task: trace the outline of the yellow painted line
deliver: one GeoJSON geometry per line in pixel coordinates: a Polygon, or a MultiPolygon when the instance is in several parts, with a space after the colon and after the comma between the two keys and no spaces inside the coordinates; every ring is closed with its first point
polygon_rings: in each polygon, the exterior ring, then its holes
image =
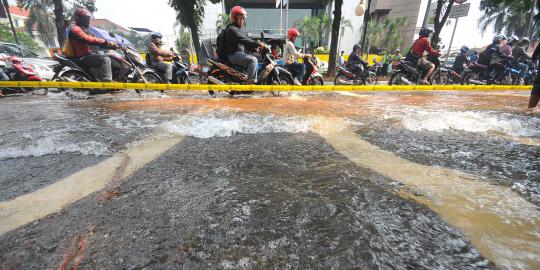
{"type": "Polygon", "coordinates": [[[399,182],[414,190],[415,194],[403,190],[400,195],[413,199],[420,203],[424,204],[439,214],[445,221],[463,230],[483,255],[493,261],[502,269],[539,269],[540,239],[539,235],[540,221],[540,212],[535,205],[527,201],[514,192],[510,188],[491,184],[480,179],[476,176],[451,169],[422,165],[403,159],[364,140],[348,128],[343,119],[327,118],[316,118],[313,125],[316,132],[324,138],[338,152],[356,164],[399,182]]]}
{"type": "Polygon", "coordinates": [[[173,147],[181,141],[183,137],[173,137],[161,139],[147,139],[143,141],[133,143],[124,151],[114,155],[110,158],[95,165],[82,170],[60,181],[28,194],[23,195],[8,201],[0,202],[0,235],[53,213],[61,211],[62,209],[94,192],[101,190],[119,178],[124,179],[126,178],[173,147]],[[118,175],[117,169],[125,165],[122,175],[118,175]]]}
{"type": "Polygon", "coordinates": [[[118,83],[114,82],[110,83],[100,82],[45,82],[23,81],[6,81],[0,83],[0,88],[5,87],[38,88],[61,88],[84,89],[120,89],[131,90],[135,89],[150,90],[177,90],[184,91],[188,90],[199,91],[206,91],[210,90],[217,91],[310,91],[318,92],[339,91],[360,91],[373,92],[396,91],[495,91],[530,91],[533,86],[519,85],[398,85],[353,85],[355,86],[345,85],[303,86],[281,85],[224,85],[202,84],[156,84],[134,83],[118,83]]]}

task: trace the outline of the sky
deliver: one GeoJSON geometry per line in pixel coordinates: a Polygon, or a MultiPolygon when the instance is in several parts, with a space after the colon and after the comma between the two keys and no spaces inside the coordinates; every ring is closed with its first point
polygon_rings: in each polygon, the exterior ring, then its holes
{"type": "MultiPolygon", "coordinates": [[[[167,38],[174,39],[175,30],[173,29],[176,19],[176,13],[168,4],[168,0],[96,0],[96,4],[98,11],[93,15],[97,19],[105,18],[125,27],[142,27],[161,32],[167,38]]],[[[470,47],[480,47],[484,46],[490,42],[493,36],[493,30],[489,29],[484,35],[480,34],[477,28],[477,20],[481,15],[479,8],[480,0],[468,0],[471,5],[471,9],[468,17],[460,18],[454,43],[452,47],[456,48],[466,44],[470,47]]],[[[221,5],[216,5],[212,7],[207,7],[207,20],[205,20],[203,28],[214,28],[216,18],[217,14],[221,13],[221,5]]],[[[447,47],[451,37],[455,19],[451,19],[451,24],[443,29],[441,36],[447,47]]],[[[422,0],[421,10],[425,10],[428,0],[422,0]]],[[[15,3],[15,0],[9,0],[10,3],[15,3]]],[[[358,28],[354,24],[353,28],[358,28]]]]}

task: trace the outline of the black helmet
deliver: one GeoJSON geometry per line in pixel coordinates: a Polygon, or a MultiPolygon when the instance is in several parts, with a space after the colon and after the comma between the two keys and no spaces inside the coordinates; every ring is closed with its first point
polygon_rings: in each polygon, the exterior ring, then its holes
{"type": "Polygon", "coordinates": [[[429,27],[425,27],[421,28],[421,29],[419,33],[419,36],[423,36],[427,37],[432,33],[435,31],[431,28],[429,27]]]}
{"type": "Polygon", "coordinates": [[[355,44],[353,47],[353,51],[357,51],[356,50],[361,48],[362,47],[358,44],[355,44]]]}
{"type": "Polygon", "coordinates": [[[464,45],[460,48],[460,52],[466,54],[469,52],[469,47],[465,45],[464,45]]]}
{"type": "Polygon", "coordinates": [[[154,39],[161,38],[159,39],[163,38],[162,34],[158,32],[155,32],[151,34],[151,38],[154,39]]]}
{"type": "Polygon", "coordinates": [[[497,44],[501,42],[503,40],[507,40],[507,39],[504,35],[498,34],[493,38],[493,43],[497,43],[497,44]]]}
{"type": "Polygon", "coordinates": [[[74,14],[74,17],[77,25],[85,27],[89,27],[90,25],[90,20],[92,17],[91,13],[86,9],[82,8],[77,8],[74,14]]]}

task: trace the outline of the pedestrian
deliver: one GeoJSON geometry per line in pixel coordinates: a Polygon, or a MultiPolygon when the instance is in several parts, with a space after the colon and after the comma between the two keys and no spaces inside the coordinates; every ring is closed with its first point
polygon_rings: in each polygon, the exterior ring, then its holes
{"type": "Polygon", "coordinates": [[[340,55],[338,58],[338,65],[341,67],[345,67],[345,64],[344,51],[342,51],[341,50],[340,55]]]}

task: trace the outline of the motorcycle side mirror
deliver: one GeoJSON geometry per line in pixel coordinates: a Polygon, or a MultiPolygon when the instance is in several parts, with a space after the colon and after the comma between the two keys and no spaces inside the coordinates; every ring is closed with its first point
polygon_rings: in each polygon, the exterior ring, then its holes
{"type": "Polygon", "coordinates": [[[260,35],[264,42],[264,32],[262,31],[261,30],[260,35]]]}

